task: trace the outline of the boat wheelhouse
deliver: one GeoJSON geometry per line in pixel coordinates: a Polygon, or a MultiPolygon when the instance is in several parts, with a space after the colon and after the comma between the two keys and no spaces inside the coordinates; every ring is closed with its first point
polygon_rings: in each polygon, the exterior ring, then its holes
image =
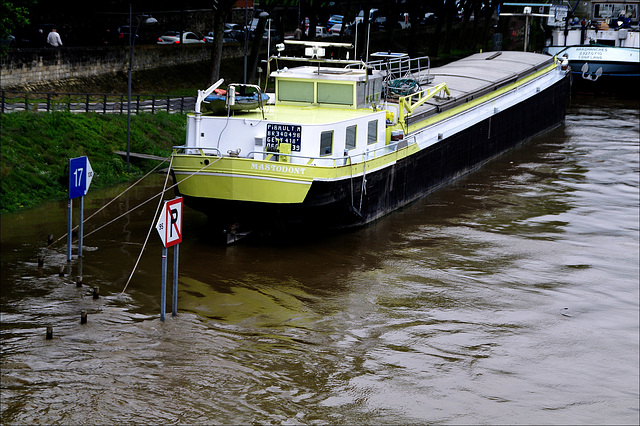
{"type": "Polygon", "coordinates": [[[187,204],[206,213],[232,241],[245,232],[254,231],[270,234],[301,230],[324,230],[364,225],[424,195],[430,191],[472,170],[509,148],[560,123],[564,118],[569,88],[569,75],[556,60],[545,55],[519,52],[485,52],[435,69],[428,67],[428,58],[384,58],[369,62],[323,58],[324,48],[346,48],[340,44],[314,43],[306,48],[306,57],[274,57],[269,60],[270,77],[274,79],[275,90],[267,104],[251,110],[233,110],[235,85],[227,93],[227,111],[223,114],[201,113],[201,103],[221,82],[200,93],[195,112],[187,116],[187,144],[175,148],[171,167],[180,192],[187,204]],[[304,60],[309,64],[288,67],[304,60]]]}

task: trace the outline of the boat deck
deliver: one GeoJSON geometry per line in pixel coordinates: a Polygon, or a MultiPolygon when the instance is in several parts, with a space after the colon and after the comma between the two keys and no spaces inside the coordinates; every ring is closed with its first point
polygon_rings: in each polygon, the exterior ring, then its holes
{"type": "Polygon", "coordinates": [[[430,75],[434,78],[430,84],[421,86],[423,90],[445,82],[451,94],[448,99],[437,97],[431,99],[419,107],[410,118],[410,122],[415,122],[437,113],[469,101],[520,79],[552,64],[555,59],[547,55],[508,51],[503,52],[493,52],[479,53],[447,65],[430,69],[430,75]]]}

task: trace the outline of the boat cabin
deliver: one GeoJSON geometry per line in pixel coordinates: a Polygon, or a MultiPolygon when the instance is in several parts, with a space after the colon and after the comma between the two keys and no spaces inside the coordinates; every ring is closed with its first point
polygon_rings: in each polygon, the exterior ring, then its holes
{"type": "Polygon", "coordinates": [[[267,74],[275,80],[275,93],[269,93],[269,101],[241,109],[236,101],[231,109],[227,96],[227,107],[221,112],[211,112],[189,116],[186,147],[199,148],[188,152],[194,154],[198,152],[206,155],[227,156],[285,163],[334,167],[350,162],[358,162],[381,154],[387,143],[387,111],[378,107],[382,101],[384,72],[366,66],[360,61],[322,59],[323,52],[315,48],[310,53],[313,58],[277,58],[276,65],[281,67],[267,74]],[[289,68],[282,65],[284,59],[304,60],[307,64],[289,68]]]}
{"type": "Polygon", "coordinates": [[[271,77],[275,78],[275,101],[277,105],[305,106],[312,105],[322,107],[356,109],[369,107],[380,102],[383,86],[383,79],[381,73],[367,72],[367,69],[303,66],[290,69],[286,68],[272,72],[271,77]]]}

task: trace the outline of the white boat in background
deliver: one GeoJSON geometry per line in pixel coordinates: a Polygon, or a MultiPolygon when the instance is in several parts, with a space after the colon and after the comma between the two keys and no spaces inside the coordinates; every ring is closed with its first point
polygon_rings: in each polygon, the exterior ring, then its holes
{"type": "Polygon", "coordinates": [[[638,23],[640,9],[638,0],[619,0],[614,1],[592,1],[587,4],[589,15],[583,18],[571,16],[567,6],[551,6],[551,13],[556,16],[548,21],[553,28],[549,45],[544,49],[546,53],[568,59],[574,78],[574,87],[578,90],[590,90],[637,91],[640,86],[640,33],[638,23]]]}
{"type": "MultiPolygon", "coordinates": [[[[228,244],[252,231],[261,236],[278,237],[304,236],[316,232],[365,225],[407,204],[477,168],[503,152],[532,137],[558,125],[564,120],[570,89],[570,73],[554,58],[540,54],[521,52],[493,52],[479,53],[437,68],[428,68],[425,58],[411,59],[405,56],[369,62],[341,59],[352,46],[340,43],[312,42],[305,50],[305,57],[279,55],[269,59],[267,69],[275,88],[268,104],[249,110],[234,110],[233,90],[227,90],[226,110],[222,113],[202,112],[202,103],[222,81],[199,94],[195,112],[188,114],[186,145],[174,147],[171,168],[178,192],[188,205],[207,214],[228,244]],[[419,86],[393,84],[399,80],[415,80],[419,86]]],[[[305,42],[284,41],[289,44],[300,44],[305,42]]]]}

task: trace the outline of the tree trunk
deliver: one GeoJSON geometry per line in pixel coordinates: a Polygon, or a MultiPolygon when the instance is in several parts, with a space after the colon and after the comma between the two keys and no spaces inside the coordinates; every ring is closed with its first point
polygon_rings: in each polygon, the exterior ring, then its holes
{"type": "Polygon", "coordinates": [[[223,47],[224,23],[224,17],[219,14],[214,14],[214,24],[213,28],[214,34],[214,39],[211,52],[211,64],[212,62],[211,72],[210,85],[219,80],[222,57],[223,47]]]}
{"type": "Polygon", "coordinates": [[[256,26],[255,32],[248,63],[250,68],[246,71],[248,72],[247,83],[252,84],[256,84],[256,73],[258,65],[258,60],[261,49],[263,36],[265,29],[266,18],[260,17],[256,26]]]}

